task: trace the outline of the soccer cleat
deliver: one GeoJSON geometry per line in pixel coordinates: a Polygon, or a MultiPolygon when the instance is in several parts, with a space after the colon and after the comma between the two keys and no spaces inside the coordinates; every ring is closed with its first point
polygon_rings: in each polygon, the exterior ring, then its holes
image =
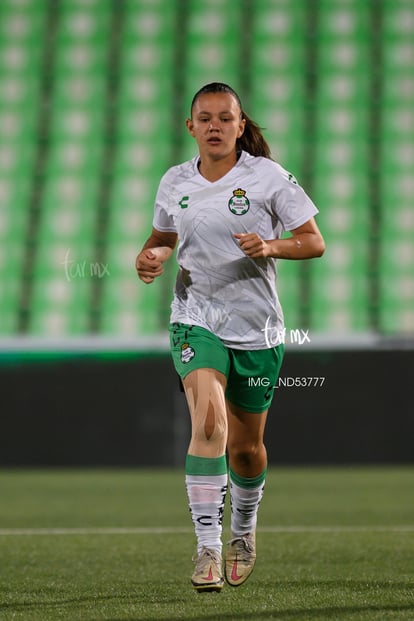
{"type": "Polygon", "coordinates": [[[256,551],[255,532],[241,536],[235,537],[229,541],[227,551],[225,563],[225,577],[228,584],[235,587],[244,583],[248,578],[252,572],[256,561],[256,551]]]}
{"type": "Polygon", "coordinates": [[[194,589],[200,592],[219,592],[223,588],[224,580],[222,573],[222,562],[221,557],[218,553],[211,549],[203,547],[200,554],[194,559],[195,563],[195,568],[191,580],[194,589]]]}

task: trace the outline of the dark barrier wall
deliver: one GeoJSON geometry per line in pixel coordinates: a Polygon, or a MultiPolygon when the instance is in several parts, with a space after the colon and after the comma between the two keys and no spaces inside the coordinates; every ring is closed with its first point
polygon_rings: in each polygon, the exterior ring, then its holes
{"type": "MultiPolygon", "coordinates": [[[[0,437],[0,466],[182,466],[189,437],[189,425],[187,408],[168,355],[148,356],[122,355],[115,357],[72,356],[30,360],[10,359],[0,365],[1,410],[0,437]]],[[[266,438],[270,464],[386,463],[406,463],[414,461],[414,411],[412,398],[414,359],[414,351],[350,351],[342,352],[297,350],[287,353],[268,419],[266,438]]]]}

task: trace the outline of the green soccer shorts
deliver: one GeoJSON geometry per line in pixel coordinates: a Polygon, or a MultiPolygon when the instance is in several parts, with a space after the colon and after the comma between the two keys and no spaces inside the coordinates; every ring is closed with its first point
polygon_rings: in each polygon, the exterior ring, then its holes
{"type": "Polygon", "coordinates": [[[219,338],[209,331],[201,327],[178,323],[173,323],[169,327],[171,351],[175,369],[182,380],[193,370],[203,368],[212,368],[224,374],[227,378],[226,399],[246,412],[260,413],[268,409],[272,401],[274,391],[278,378],[284,355],[284,343],[273,348],[260,350],[242,350],[226,347],[219,338]]]}

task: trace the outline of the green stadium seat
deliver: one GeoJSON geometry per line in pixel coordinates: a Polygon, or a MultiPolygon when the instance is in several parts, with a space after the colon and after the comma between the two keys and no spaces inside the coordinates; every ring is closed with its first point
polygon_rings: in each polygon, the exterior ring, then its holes
{"type": "MultiPolygon", "coordinates": [[[[414,331],[414,314],[413,310],[414,298],[413,294],[404,305],[396,298],[401,289],[407,291],[407,283],[402,279],[398,288],[391,291],[394,295],[388,297],[385,293],[382,297],[380,312],[381,326],[381,332],[386,335],[411,335],[414,331]]],[[[412,279],[409,280],[410,286],[412,286],[412,279]]]]}
{"type": "Polygon", "coordinates": [[[187,50],[186,71],[187,83],[185,93],[188,102],[194,94],[205,82],[218,81],[229,82],[237,89],[238,85],[233,82],[239,77],[240,49],[240,37],[244,34],[240,31],[241,23],[241,7],[236,3],[227,4],[225,11],[218,10],[217,2],[210,0],[200,3],[195,0],[190,0],[189,7],[186,44],[187,50]]]}
{"type": "Polygon", "coordinates": [[[102,42],[107,41],[110,30],[111,4],[111,0],[90,0],[86,3],[82,0],[61,0],[59,10],[59,39],[64,42],[79,41],[89,43],[102,42]]]}
{"type": "Polygon", "coordinates": [[[357,284],[355,278],[358,274],[353,275],[348,272],[336,274],[331,271],[327,274],[317,269],[317,275],[313,274],[313,280],[312,293],[310,305],[310,321],[311,331],[333,333],[337,334],[343,332],[347,333],[365,331],[368,323],[367,294],[367,284],[366,279],[361,278],[361,282],[357,284]],[[358,293],[351,305],[349,301],[352,295],[358,289],[358,293]]]}
{"type": "MultiPolygon", "coordinates": [[[[19,308],[21,292],[21,282],[23,271],[23,248],[21,231],[9,230],[4,238],[0,238],[0,336],[17,333],[19,308]]],[[[0,230],[5,233],[4,223],[1,223],[0,230]]]]}
{"type": "MultiPolygon", "coordinates": [[[[17,313],[21,289],[21,281],[23,274],[24,251],[25,227],[25,212],[23,211],[15,217],[5,211],[0,211],[0,281],[4,286],[0,295],[1,300],[0,305],[4,308],[15,308],[17,313]]],[[[0,324],[2,322],[0,312],[0,324]]]]}
{"type": "Polygon", "coordinates": [[[172,138],[175,131],[171,119],[174,66],[175,33],[171,25],[175,23],[176,15],[175,3],[159,0],[155,2],[137,2],[133,0],[126,3],[128,17],[125,22],[116,108],[118,116],[116,127],[116,157],[113,168],[113,184],[111,194],[107,236],[107,259],[111,277],[102,282],[102,333],[107,334],[134,334],[159,332],[161,328],[157,307],[160,287],[169,286],[165,279],[147,287],[138,280],[135,270],[135,257],[151,232],[154,201],[157,188],[162,175],[171,164],[172,138]]]}
{"type": "MultiPolygon", "coordinates": [[[[111,276],[111,286],[105,287],[103,297],[102,330],[103,334],[146,334],[157,333],[166,329],[167,325],[167,317],[161,322],[161,305],[163,301],[162,294],[166,284],[161,280],[156,281],[150,285],[146,285],[139,280],[135,272],[133,259],[129,265],[129,273],[120,275],[111,276]]],[[[109,266],[113,264],[109,259],[109,266]]]]}
{"type": "Polygon", "coordinates": [[[300,180],[300,173],[302,169],[304,118],[304,91],[303,68],[305,62],[303,29],[305,22],[305,2],[301,1],[291,2],[260,0],[254,5],[252,20],[252,40],[256,43],[250,47],[251,83],[248,100],[248,112],[263,128],[274,158],[283,166],[291,171],[300,180]]]}
{"type": "Polygon", "coordinates": [[[62,0],[58,7],[56,45],[52,68],[53,84],[47,156],[44,168],[43,188],[32,289],[30,329],[37,334],[74,334],[88,333],[92,284],[96,267],[95,232],[97,217],[98,186],[104,146],[105,100],[107,84],[106,71],[110,30],[111,3],[107,1],[62,0]]]}
{"type": "MultiPolygon", "coordinates": [[[[411,0],[384,0],[380,3],[382,31],[372,32],[372,7],[357,0],[321,0],[311,6],[306,0],[254,0],[249,9],[250,32],[244,32],[244,3],[223,3],[216,0],[188,0],[184,31],[177,30],[179,5],[169,0],[126,0],[122,4],[119,68],[114,77],[114,98],[108,101],[108,56],[113,39],[113,0],[61,0],[56,7],[56,37],[52,37],[50,123],[42,169],[39,220],[30,305],[30,332],[39,335],[67,335],[88,333],[96,265],[95,239],[104,157],[112,146],[113,161],[108,179],[109,196],[105,262],[110,275],[101,279],[102,334],[152,334],[166,327],[175,268],[168,267],[164,278],[147,287],[135,277],[134,258],[151,231],[154,200],[160,178],[169,166],[197,155],[197,143],[187,134],[184,123],[192,96],[205,82],[226,81],[239,91],[247,112],[263,127],[275,160],[311,186],[308,191],[320,211],[317,219],[328,247],[323,259],[308,263],[279,261],[279,291],[288,329],[298,328],[305,311],[310,314],[310,331],[358,332],[371,329],[372,316],[378,313],[380,330],[387,334],[414,333],[413,186],[414,148],[414,12],[411,0]],[[381,98],[378,102],[378,170],[372,170],[372,71],[372,43],[381,47],[381,98]],[[304,67],[308,67],[309,17],[315,11],[315,97],[309,101],[304,67]],[[378,230],[373,230],[370,187],[376,174],[379,183],[378,230]],[[309,105],[315,113],[313,132],[313,161],[304,161],[309,115],[309,105]],[[309,308],[303,308],[303,269],[309,278],[309,308]],[[379,265],[370,265],[372,243],[378,243],[379,265]],[[113,113],[113,136],[107,136],[107,109],[113,113]],[[374,283],[379,291],[378,308],[371,308],[374,283]],[[182,80],[181,99],[176,98],[176,80],[182,80]],[[183,66],[176,67],[181,45],[183,66]]],[[[4,335],[17,331],[20,308],[27,227],[39,142],[38,129],[49,1],[43,0],[1,0],[0,11],[0,331],[4,335]]]]}
{"type": "Polygon", "coordinates": [[[40,239],[36,259],[36,269],[33,280],[33,287],[30,305],[30,332],[34,334],[60,336],[86,333],[89,327],[88,323],[89,319],[91,295],[91,287],[93,276],[94,257],[89,238],[82,240],[76,237],[70,240],[50,237],[47,241],[40,239]]]}
{"type": "Polygon", "coordinates": [[[46,179],[44,198],[37,239],[38,244],[35,260],[30,308],[31,315],[30,330],[38,334],[60,334],[67,334],[87,332],[92,282],[96,275],[95,269],[97,260],[94,246],[95,212],[97,185],[96,175],[86,176],[84,171],[82,176],[54,175],[46,179]],[[79,316],[75,320],[73,316],[75,312],[79,316]]]}
{"type": "Polygon", "coordinates": [[[403,0],[390,1],[386,0],[383,7],[383,40],[386,44],[383,49],[382,57],[383,85],[381,115],[382,126],[381,139],[381,167],[379,174],[382,199],[379,238],[379,306],[380,328],[385,334],[414,333],[414,220],[413,215],[414,193],[414,185],[412,172],[414,164],[414,81],[413,77],[414,39],[414,12],[412,4],[403,0]]]}
{"type": "Polygon", "coordinates": [[[316,63],[317,89],[315,101],[316,122],[315,139],[315,159],[312,164],[313,176],[312,198],[320,210],[317,221],[328,246],[322,260],[310,263],[311,287],[311,329],[320,331],[347,332],[369,330],[370,269],[369,262],[370,225],[369,150],[370,122],[368,102],[371,87],[370,74],[370,18],[369,7],[354,0],[344,3],[322,1],[318,5],[318,37],[319,45],[316,63]]]}
{"type": "MultiPolygon", "coordinates": [[[[240,37],[244,37],[241,31],[241,16],[242,6],[238,3],[228,3],[224,11],[214,0],[210,0],[200,3],[196,0],[190,0],[188,8],[186,39],[180,43],[185,47],[185,70],[184,74],[185,82],[183,92],[183,115],[187,118],[190,114],[190,104],[195,93],[204,85],[211,82],[224,82],[229,84],[238,91],[240,80],[240,37]]],[[[195,140],[186,132],[184,124],[183,129],[182,161],[193,158],[198,152],[195,140]]]]}
{"type": "Polygon", "coordinates": [[[81,281],[73,283],[65,283],[59,278],[55,281],[49,278],[44,280],[44,285],[33,295],[30,322],[30,331],[32,335],[52,337],[71,336],[80,336],[88,333],[89,327],[90,292],[88,283],[81,281]]]}
{"type": "Polygon", "coordinates": [[[278,294],[283,310],[285,320],[285,324],[288,330],[300,328],[302,301],[301,303],[301,281],[300,277],[301,267],[300,263],[295,261],[279,260],[277,263],[277,270],[278,274],[277,285],[278,294]]]}
{"type": "Polygon", "coordinates": [[[347,0],[346,2],[327,0],[320,0],[318,4],[319,12],[319,27],[318,34],[321,39],[346,40],[364,40],[367,34],[369,27],[370,9],[369,5],[362,4],[357,0],[347,0]]]}
{"type": "Polygon", "coordinates": [[[399,237],[398,244],[395,243],[395,237],[390,237],[380,240],[380,272],[381,276],[380,285],[380,310],[381,330],[387,334],[410,333],[414,332],[414,249],[412,231],[404,237],[399,237]]]}

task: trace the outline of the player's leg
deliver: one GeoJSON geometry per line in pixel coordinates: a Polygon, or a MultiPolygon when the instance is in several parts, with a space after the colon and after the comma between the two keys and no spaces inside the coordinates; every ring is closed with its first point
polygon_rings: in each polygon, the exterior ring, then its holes
{"type": "Polygon", "coordinates": [[[191,437],[188,454],[206,458],[215,458],[223,456],[226,450],[227,436],[227,418],[225,396],[225,391],[227,380],[225,375],[213,368],[201,368],[190,372],[183,381],[184,388],[191,418],[191,437]]]}
{"type": "Polygon", "coordinates": [[[182,378],[191,418],[191,437],[185,467],[185,478],[190,510],[197,540],[197,551],[196,564],[192,579],[193,587],[199,591],[220,590],[224,583],[221,564],[222,543],[221,539],[224,505],[227,488],[227,464],[225,455],[227,436],[227,417],[225,400],[226,374],[229,364],[227,350],[215,336],[202,328],[179,325],[174,326],[171,332],[172,353],[176,369],[182,378]]]}
{"type": "Polygon", "coordinates": [[[231,507],[231,539],[228,544],[225,567],[226,579],[231,586],[238,586],[244,583],[252,572],[256,561],[256,530],[258,510],[263,496],[267,466],[267,454],[263,438],[267,414],[267,410],[261,413],[246,412],[234,404],[227,402],[229,432],[228,433],[229,476],[231,507]]]}
{"type": "Polygon", "coordinates": [[[231,365],[226,392],[228,420],[228,433],[229,475],[231,506],[231,527],[232,537],[227,548],[225,571],[227,581],[233,586],[240,586],[250,575],[256,562],[256,529],[258,509],[263,496],[267,467],[267,454],[264,442],[264,433],[268,411],[273,397],[274,388],[283,359],[284,347],[282,345],[272,349],[253,352],[232,350],[231,365]]]}
{"type": "Polygon", "coordinates": [[[192,578],[193,587],[200,591],[220,590],[224,583],[222,572],[222,543],[221,539],[224,505],[227,488],[227,465],[225,456],[227,433],[227,420],[224,393],[227,377],[213,369],[197,369],[188,374],[183,382],[191,417],[191,438],[186,461],[186,485],[190,509],[197,540],[197,554],[196,565],[192,578]]]}
{"type": "Polygon", "coordinates": [[[264,434],[268,411],[266,408],[262,413],[248,412],[226,399],[227,418],[228,424],[228,436],[227,445],[229,456],[229,462],[230,470],[238,474],[239,477],[250,478],[255,478],[261,474],[267,467],[267,453],[264,441],[264,434]]]}

